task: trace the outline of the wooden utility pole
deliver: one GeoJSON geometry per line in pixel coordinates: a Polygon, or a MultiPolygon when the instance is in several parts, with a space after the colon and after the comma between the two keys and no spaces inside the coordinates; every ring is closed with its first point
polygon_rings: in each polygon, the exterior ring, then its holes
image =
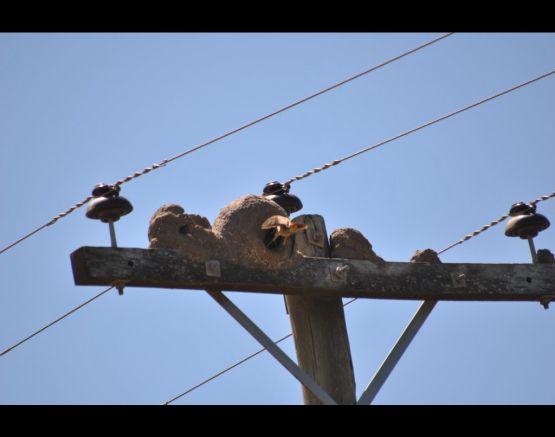
{"type": "Polygon", "coordinates": [[[318,215],[303,215],[293,219],[308,226],[294,226],[284,216],[300,210],[303,202],[289,192],[289,185],[273,181],[265,185],[262,196],[243,196],[222,209],[212,226],[204,217],[186,213],[180,205],[162,205],[151,219],[148,232],[151,250],[116,248],[113,222],[132,209],[128,200],[119,197],[119,187],[100,185],[93,190],[94,201],[86,215],[110,223],[112,248],[82,247],[71,254],[75,283],[79,285],[113,285],[122,293],[123,287],[143,287],[197,289],[204,290],[302,384],[304,404],[356,404],[355,382],[342,297],[425,300],[357,403],[370,403],[438,300],[539,301],[546,309],[555,298],[555,257],[536,253],[531,239],[550,224],[546,217],[535,213],[535,205],[514,204],[510,212],[512,218],[507,225],[506,235],[528,239],[535,264],[443,264],[432,250],[417,253],[412,263],[385,262],[372,251],[370,243],[355,229],[337,229],[331,236],[332,252],[323,218],[318,215]],[[223,290],[284,294],[289,311],[298,361],[298,365],[224,294],[223,290]],[[272,247],[266,241],[273,231],[282,236],[284,244],[272,247]],[[279,223],[275,228],[267,229],[269,219],[272,224],[279,223]],[[294,234],[293,245],[286,239],[294,234]]]}
{"type": "MultiPolygon", "coordinates": [[[[292,327],[299,366],[315,379],[329,394],[338,404],[356,404],[355,381],[348,336],[342,301],[341,297],[326,297],[291,295],[286,295],[286,300],[292,327]]],[[[294,249],[306,256],[317,257],[329,257],[329,246],[324,219],[318,215],[304,215],[295,218],[295,222],[306,223],[309,227],[307,232],[296,234],[294,249]]],[[[315,395],[303,385],[303,398],[306,405],[318,405],[322,403],[315,395]]]]}
{"type": "MultiPolygon", "coordinates": [[[[538,301],[546,306],[555,299],[555,264],[517,264],[448,264],[388,262],[380,265],[364,260],[304,256],[294,267],[281,270],[273,270],[243,264],[224,258],[198,262],[183,259],[183,254],[176,250],[96,247],[81,247],[70,255],[76,285],[104,285],[123,284],[127,287],[145,287],[208,290],[230,290],[286,294],[295,338],[300,369],[295,363],[283,356],[283,352],[219,292],[211,291],[211,295],[285,367],[303,384],[303,396],[307,404],[327,403],[352,404],[354,395],[354,380],[347,334],[341,301],[341,297],[424,300],[487,301],[538,301]]],[[[317,236],[307,232],[307,241],[299,240],[295,250],[319,252],[305,245],[312,240],[318,242],[317,236]]],[[[311,225],[311,229],[323,229],[323,222],[313,216],[306,216],[301,219],[311,225]]],[[[370,399],[376,394],[367,390],[370,399]]],[[[326,243],[321,253],[326,253],[326,243]]]]}

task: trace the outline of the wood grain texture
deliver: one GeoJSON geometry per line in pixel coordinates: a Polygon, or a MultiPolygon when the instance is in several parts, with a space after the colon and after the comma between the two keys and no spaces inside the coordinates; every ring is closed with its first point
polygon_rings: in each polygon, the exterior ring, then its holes
{"type": "MultiPolygon", "coordinates": [[[[294,338],[298,362],[299,366],[316,380],[330,395],[339,404],[356,404],[355,382],[347,329],[342,301],[339,296],[311,295],[286,295],[286,299],[294,338]]],[[[309,225],[308,231],[296,235],[293,249],[310,256],[328,256],[329,248],[324,220],[320,215],[304,215],[295,218],[295,222],[300,222],[309,225]]],[[[307,389],[302,386],[305,405],[319,405],[322,403],[307,389]]]]}
{"type": "Polygon", "coordinates": [[[165,249],[113,248],[107,247],[81,247],[70,255],[76,285],[110,285],[115,280],[127,280],[126,288],[137,287],[192,289],[215,289],[298,295],[304,296],[423,300],[498,301],[536,301],[545,296],[555,296],[555,264],[465,264],[447,263],[439,264],[388,262],[379,267],[368,261],[310,257],[301,258],[298,264],[291,268],[282,270],[271,270],[239,265],[220,259],[221,277],[208,276],[205,263],[195,263],[187,260],[177,251],[165,249]],[[338,277],[335,273],[338,267],[345,273],[338,277]]]}

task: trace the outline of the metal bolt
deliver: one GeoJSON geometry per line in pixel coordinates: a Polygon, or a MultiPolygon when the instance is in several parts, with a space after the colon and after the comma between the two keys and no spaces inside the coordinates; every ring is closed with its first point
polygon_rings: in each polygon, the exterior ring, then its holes
{"type": "Polygon", "coordinates": [[[116,248],[117,248],[117,242],[115,232],[115,228],[114,223],[112,219],[109,219],[108,221],[110,237],[111,245],[111,247],[116,248]]]}
{"type": "Polygon", "coordinates": [[[337,266],[335,270],[335,275],[339,278],[343,278],[350,269],[350,266],[348,265],[340,265],[342,266],[337,266]]]}
{"type": "Polygon", "coordinates": [[[462,288],[466,287],[466,277],[465,273],[461,273],[454,272],[450,273],[450,274],[452,282],[454,288],[462,288]]]}
{"type": "Polygon", "coordinates": [[[527,239],[528,241],[530,250],[532,258],[534,264],[537,264],[537,254],[534,243],[533,238],[529,238],[527,239]]]}
{"type": "Polygon", "coordinates": [[[549,309],[549,306],[550,302],[555,298],[552,296],[543,296],[545,297],[541,297],[539,301],[540,303],[544,308],[545,309],[549,309]]]}

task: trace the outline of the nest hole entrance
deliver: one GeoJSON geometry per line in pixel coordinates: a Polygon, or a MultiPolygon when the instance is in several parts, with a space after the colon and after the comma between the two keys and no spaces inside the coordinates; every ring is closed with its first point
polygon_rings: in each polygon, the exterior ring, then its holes
{"type": "Polygon", "coordinates": [[[267,248],[271,250],[275,250],[282,246],[283,244],[284,239],[283,237],[279,237],[272,241],[277,231],[275,228],[274,228],[267,230],[267,231],[264,238],[264,243],[267,248]]]}

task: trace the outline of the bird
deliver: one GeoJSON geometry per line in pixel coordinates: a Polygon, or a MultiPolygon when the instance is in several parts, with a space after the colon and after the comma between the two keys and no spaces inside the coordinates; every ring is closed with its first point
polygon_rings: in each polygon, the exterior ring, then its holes
{"type": "Polygon", "coordinates": [[[267,239],[269,240],[266,244],[269,248],[279,237],[283,237],[283,245],[285,245],[288,238],[299,232],[304,231],[308,229],[308,225],[291,221],[290,219],[284,216],[274,215],[265,220],[261,225],[261,229],[266,230],[274,230],[273,234],[270,238],[271,233],[269,233],[267,239]]]}

